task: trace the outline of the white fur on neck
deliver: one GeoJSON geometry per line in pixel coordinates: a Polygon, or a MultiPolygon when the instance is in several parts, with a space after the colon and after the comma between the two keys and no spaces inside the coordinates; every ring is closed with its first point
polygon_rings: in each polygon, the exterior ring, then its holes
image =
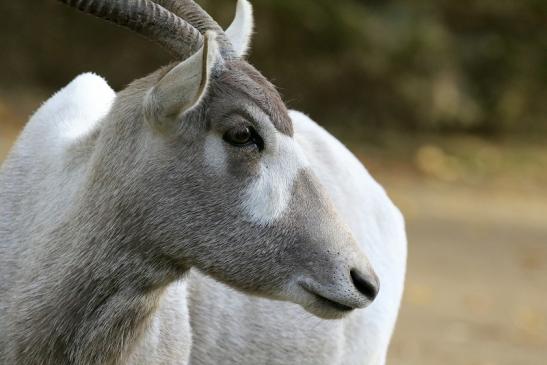
{"type": "Polygon", "coordinates": [[[253,10],[252,6],[248,0],[238,0],[235,17],[233,21],[226,31],[226,35],[232,44],[235,52],[237,56],[242,57],[247,54],[250,44],[254,26],[253,10]]]}

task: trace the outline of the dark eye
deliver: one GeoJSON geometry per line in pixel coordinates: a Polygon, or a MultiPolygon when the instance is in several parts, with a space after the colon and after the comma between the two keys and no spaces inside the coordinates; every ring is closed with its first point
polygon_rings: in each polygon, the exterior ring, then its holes
{"type": "Polygon", "coordinates": [[[226,132],[224,136],[224,140],[231,144],[236,146],[240,146],[245,145],[250,143],[252,138],[252,133],[250,128],[246,127],[235,127],[226,132]]]}
{"type": "Polygon", "coordinates": [[[252,127],[243,126],[239,126],[231,129],[227,131],[224,135],[223,139],[227,142],[237,147],[242,147],[247,146],[253,144],[257,146],[259,150],[263,150],[264,144],[262,138],[258,134],[252,127]]]}

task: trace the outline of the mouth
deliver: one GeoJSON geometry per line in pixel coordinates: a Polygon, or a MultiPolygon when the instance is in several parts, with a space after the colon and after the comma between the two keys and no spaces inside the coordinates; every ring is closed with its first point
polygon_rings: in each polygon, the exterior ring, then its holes
{"type": "Polygon", "coordinates": [[[330,308],[340,312],[346,313],[351,311],[356,308],[354,308],[349,306],[338,302],[321,295],[303,285],[302,287],[310,294],[312,295],[321,306],[330,308]]]}
{"type": "Polygon", "coordinates": [[[354,308],[345,305],[329,299],[315,293],[310,293],[316,297],[317,301],[326,306],[328,306],[332,307],[332,308],[342,312],[349,312],[353,310],[354,308]]]}

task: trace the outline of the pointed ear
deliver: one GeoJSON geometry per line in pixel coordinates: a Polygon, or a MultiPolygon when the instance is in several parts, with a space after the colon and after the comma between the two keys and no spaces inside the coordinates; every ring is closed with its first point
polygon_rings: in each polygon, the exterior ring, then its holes
{"type": "Polygon", "coordinates": [[[249,48],[254,27],[253,10],[252,6],[248,0],[238,0],[235,17],[232,23],[225,32],[227,37],[232,44],[235,52],[237,56],[242,57],[246,55],[249,48]]]}
{"type": "Polygon", "coordinates": [[[221,60],[219,49],[214,32],[209,31],[205,33],[203,46],[196,53],[173,68],[146,94],[144,102],[144,114],[147,121],[151,126],[163,133],[175,133],[179,127],[178,123],[183,114],[199,105],[207,90],[211,73],[213,69],[221,60]]]}

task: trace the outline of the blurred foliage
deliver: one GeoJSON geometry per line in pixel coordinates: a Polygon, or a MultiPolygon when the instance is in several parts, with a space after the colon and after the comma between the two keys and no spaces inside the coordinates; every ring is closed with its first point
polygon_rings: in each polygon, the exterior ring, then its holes
{"type": "MultiPolygon", "coordinates": [[[[304,110],[323,123],[348,129],[394,129],[412,132],[416,131],[467,132],[484,134],[547,133],[547,0],[391,0],[253,0],[257,21],[251,61],[276,83],[290,106],[304,110]]],[[[117,88],[169,61],[169,57],[160,49],[130,33],[96,19],[76,13],[52,0],[42,1],[4,1],[0,3],[0,13],[6,15],[0,26],[0,42],[4,55],[0,61],[0,85],[1,89],[40,88],[49,92],[63,85],[79,72],[93,70],[103,75],[117,88]]],[[[203,0],[201,4],[224,25],[229,24],[235,1],[203,0]]]]}

